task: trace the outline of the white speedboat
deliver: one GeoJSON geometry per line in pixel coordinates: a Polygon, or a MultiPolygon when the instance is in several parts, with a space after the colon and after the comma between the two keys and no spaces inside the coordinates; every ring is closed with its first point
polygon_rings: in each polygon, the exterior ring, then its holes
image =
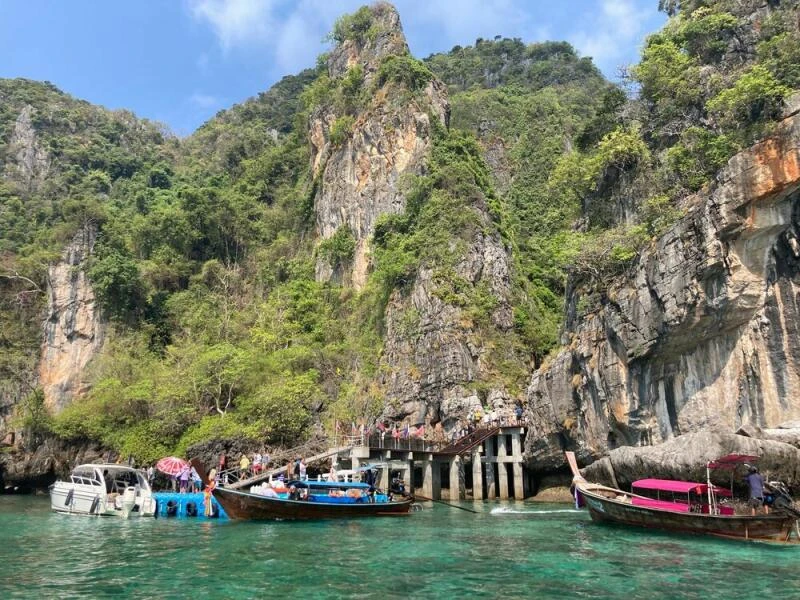
{"type": "Polygon", "coordinates": [[[114,464],[85,464],[75,468],[67,481],[57,481],[50,486],[51,506],[52,510],[65,513],[102,516],[119,516],[125,518],[133,516],[154,516],[156,512],[156,502],[144,473],[131,467],[114,464]]]}

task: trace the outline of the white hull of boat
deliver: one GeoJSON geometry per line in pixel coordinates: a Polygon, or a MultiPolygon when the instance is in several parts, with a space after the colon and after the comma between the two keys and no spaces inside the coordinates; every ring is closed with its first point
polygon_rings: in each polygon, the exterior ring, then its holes
{"type": "Polygon", "coordinates": [[[106,494],[104,489],[94,486],[58,481],[51,488],[50,493],[52,510],[63,513],[96,516],[115,516],[124,518],[137,517],[153,517],[156,512],[156,501],[149,490],[138,490],[133,487],[129,487],[121,494],[106,494]]]}

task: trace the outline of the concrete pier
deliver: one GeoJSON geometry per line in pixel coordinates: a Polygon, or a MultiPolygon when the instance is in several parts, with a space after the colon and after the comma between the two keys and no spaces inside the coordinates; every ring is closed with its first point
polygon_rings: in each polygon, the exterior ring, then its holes
{"type": "Polygon", "coordinates": [[[421,495],[437,500],[443,499],[443,484],[447,486],[447,498],[454,500],[466,500],[468,489],[475,500],[502,498],[524,499],[528,489],[526,482],[527,476],[522,457],[525,426],[503,426],[478,430],[446,447],[438,449],[425,440],[396,440],[381,438],[369,438],[339,453],[339,460],[345,462],[349,459],[354,470],[369,463],[382,463],[387,466],[381,473],[379,487],[386,490],[390,484],[390,472],[397,472],[409,491],[413,491],[415,480],[414,473],[417,468],[417,485],[421,474],[421,495]],[[386,449],[383,444],[394,446],[386,449]]]}

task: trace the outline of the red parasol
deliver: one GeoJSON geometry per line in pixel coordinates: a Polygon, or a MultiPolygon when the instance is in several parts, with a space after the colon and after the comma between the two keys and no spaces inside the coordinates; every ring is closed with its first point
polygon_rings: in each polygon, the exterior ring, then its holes
{"type": "Polygon", "coordinates": [[[159,460],[156,464],[156,469],[168,475],[178,475],[189,463],[181,458],[173,457],[166,457],[159,460]]]}

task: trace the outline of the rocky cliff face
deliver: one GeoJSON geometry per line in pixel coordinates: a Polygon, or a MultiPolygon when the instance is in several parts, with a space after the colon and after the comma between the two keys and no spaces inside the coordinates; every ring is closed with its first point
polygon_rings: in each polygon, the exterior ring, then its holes
{"type": "Polygon", "coordinates": [[[47,174],[50,166],[50,160],[47,153],[41,146],[33,126],[32,118],[35,109],[30,105],[26,105],[17,117],[8,148],[8,160],[6,166],[6,177],[19,183],[24,190],[33,191],[47,174]]]}
{"type": "MultiPolygon", "coordinates": [[[[393,421],[406,421],[412,424],[441,422],[448,431],[473,410],[487,405],[503,414],[512,414],[515,400],[494,374],[500,349],[483,337],[477,324],[459,307],[443,301],[437,291],[434,270],[424,267],[419,272],[409,292],[395,291],[387,309],[387,332],[383,360],[384,382],[388,401],[384,416],[393,421]],[[479,381],[494,382],[479,394],[475,385],[479,381]]],[[[491,326],[501,338],[511,330],[513,321],[510,299],[510,270],[508,256],[497,234],[476,233],[473,241],[456,268],[457,274],[473,286],[486,285],[497,302],[491,317],[491,326]]],[[[483,216],[487,229],[492,229],[485,211],[483,216]]]]}
{"type": "Polygon", "coordinates": [[[104,335],[104,328],[90,283],[84,269],[85,262],[92,253],[97,232],[94,226],[88,225],[79,231],[64,252],[60,261],[48,269],[48,303],[39,368],[39,381],[44,393],[46,406],[56,413],[65,407],[73,397],[85,391],[87,375],[85,368],[102,346],[104,335]]]}
{"type": "Polygon", "coordinates": [[[610,285],[599,307],[580,315],[580,293],[570,293],[565,348],[532,376],[527,394],[531,432],[527,439],[526,453],[532,467],[546,471],[563,463],[561,448],[572,445],[585,460],[599,457],[616,446],[656,445],[680,434],[702,431],[733,432],[743,425],[770,427],[800,416],[800,405],[795,400],[800,389],[800,305],[798,298],[800,277],[800,115],[791,110],[773,137],[734,157],[719,174],[712,189],[689,200],[686,216],[653,244],[624,279],[610,285]]]}
{"type": "MultiPolygon", "coordinates": [[[[369,267],[369,242],[379,216],[404,212],[406,205],[403,176],[425,174],[433,143],[435,121],[447,128],[450,115],[446,86],[434,77],[423,89],[413,92],[389,81],[375,90],[372,99],[355,114],[351,135],[337,146],[330,142],[330,130],[337,116],[330,110],[317,110],[310,122],[312,170],[319,183],[315,204],[317,230],[322,239],[330,238],[345,226],[356,239],[351,271],[337,274],[324,258],[317,261],[317,279],[326,280],[338,275],[358,289],[365,283],[369,267]]],[[[413,424],[442,421],[447,429],[474,408],[487,404],[511,411],[514,403],[508,391],[499,383],[477,392],[476,382],[490,380],[498,351],[481,333],[478,326],[462,308],[443,298],[437,264],[422,264],[409,288],[393,292],[386,311],[386,341],[381,363],[381,382],[387,397],[384,418],[413,424]]],[[[483,198],[471,205],[479,224],[461,249],[452,274],[474,288],[483,287],[495,302],[489,327],[501,337],[513,327],[509,257],[483,198]]],[[[387,56],[405,56],[408,50],[395,9],[386,3],[372,6],[374,39],[347,40],[334,49],[328,60],[329,75],[333,80],[344,77],[354,68],[362,69],[365,88],[376,85],[380,66],[387,56]]]]}
{"type": "MultiPolygon", "coordinates": [[[[313,114],[310,121],[311,160],[313,174],[319,183],[315,204],[317,231],[322,239],[330,238],[342,227],[347,227],[355,239],[356,247],[348,282],[360,289],[365,282],[369,265],[369,238],[372,234],[377,220],[381,215],[401,213],[405,207],[405,199],[401,184],[402,177],[407,174],[421,174],[424,170],[432,139],[432,118],[447,126],[449,110],[445,86],[434,79],[418,94],[406,94],[404,98],[388,84],[377,90],[366,106],[356,112],[351,135],[339,144],[331,143],[330,131],[338,115],[329,108],[323,108],[313,114]]],[[[329,76],[335,80],[344,77],[349,69],[358,66],[363,70],[363,88],[370,90],[382,60],[387,56],[408,54],[408,50],[396,10],[388,4],[379,4],[372,7],[374,26],[378,32],[373,39],[367,38],[363,41],[346,40],[332,51],[328,60],[329,76]]],[[[333,266],[321,258],[317,265],[317,280],[329,280],[333,275],[333,266]]]]}

